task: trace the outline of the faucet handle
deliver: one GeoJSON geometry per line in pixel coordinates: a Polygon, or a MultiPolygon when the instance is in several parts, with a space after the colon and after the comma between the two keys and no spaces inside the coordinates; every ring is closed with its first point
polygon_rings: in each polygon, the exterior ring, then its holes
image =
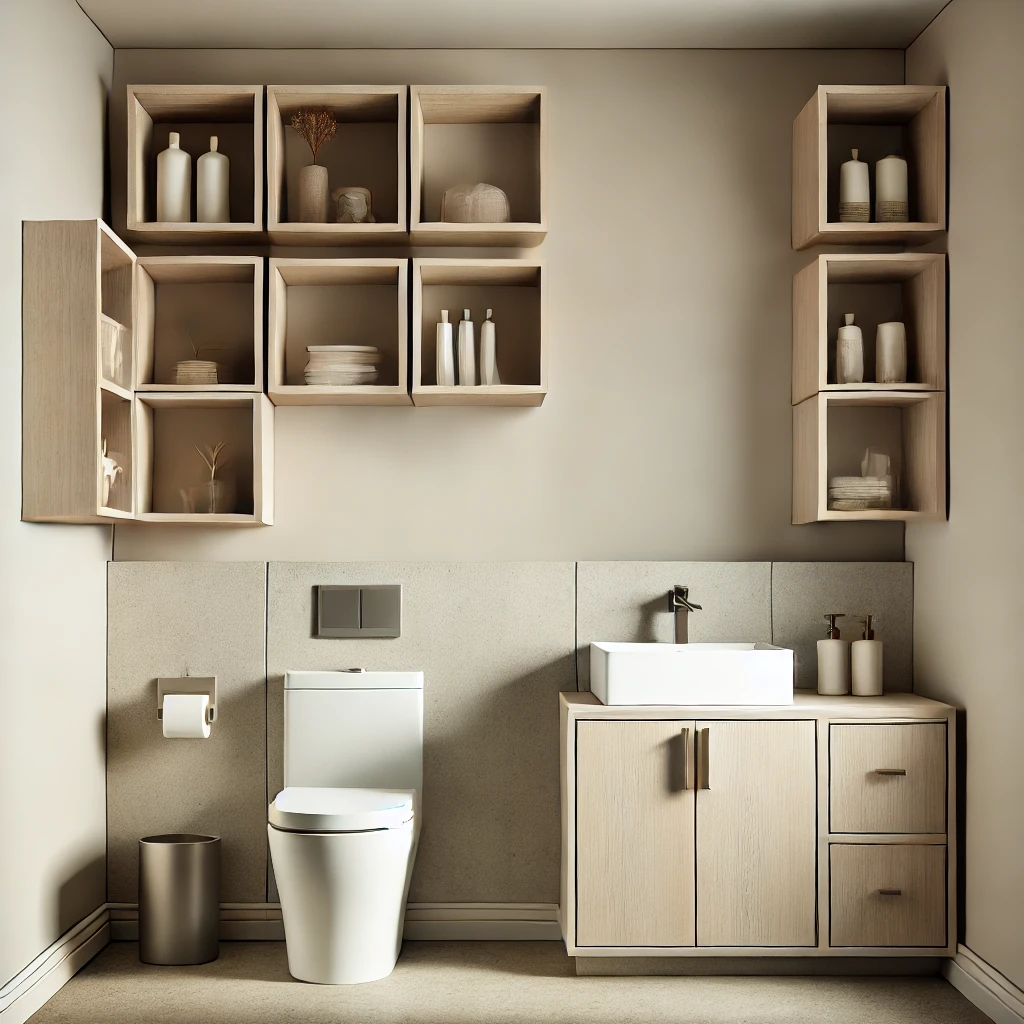
{"type": "Polygon", "coordinates": [[[702,606],[692,602],[688,599],[689,588],[685,586],[675,585],[672,591],[668,592],[669,602],[669,611],[677,611],[683,609],[690,611],[702,610],[702,606]]]}

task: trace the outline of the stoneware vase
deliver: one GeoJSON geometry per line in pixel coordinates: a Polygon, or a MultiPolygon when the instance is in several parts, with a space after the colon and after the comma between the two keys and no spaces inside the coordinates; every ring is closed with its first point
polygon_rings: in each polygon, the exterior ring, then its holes
{"type": "Polygon", "coordinates": [[[328,172],[326,167],[316,164],[301,167],[299,174],[299,221],[305,223],[326,223],[329,208],[328,172]]]}

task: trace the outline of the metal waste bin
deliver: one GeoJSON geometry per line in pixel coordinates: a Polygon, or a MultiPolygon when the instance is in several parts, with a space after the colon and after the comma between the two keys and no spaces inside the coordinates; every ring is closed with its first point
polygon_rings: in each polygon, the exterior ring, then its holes
{"type": "Polygon", "coordinates": [[[139,840],[139,957],[142,962],[160,965],[189,965],[205,963],[216,959],[219,953],[220,837],[192,834],[168,834],[147,837],[139,840]]]}

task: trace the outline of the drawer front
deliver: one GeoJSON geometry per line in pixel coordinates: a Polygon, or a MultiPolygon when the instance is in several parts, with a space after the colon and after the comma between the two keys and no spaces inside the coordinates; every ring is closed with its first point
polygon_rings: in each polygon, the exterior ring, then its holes
{"type": "Polygon", "coordinates": [[[913,833],[942,834],[946,832],[946,776],[947,754],[946,723],[876,725],[834,724],[830,725],[830,831],[834,833],[913,833]]]}
{"type": "Polygon", "coordinates": [[[946,847],[942,845],[862,845],[832,844],[830,848],[830,945],[836,947],[946,947],[946,847]]]}

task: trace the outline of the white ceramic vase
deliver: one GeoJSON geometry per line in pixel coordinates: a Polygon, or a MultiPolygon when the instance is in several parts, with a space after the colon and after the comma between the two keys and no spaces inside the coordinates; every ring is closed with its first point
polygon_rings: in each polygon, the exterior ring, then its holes
{"type": "Polygon", "coordinates": [[[868,164],[858,159],[859,149],[852,149],[852,159],[843,163],[840,168],[839,207],[839,222],[868,222],[870,218],[870,197],[868,164]]]}
{"type": "Polygon", "coordinates": [[[896,155],[890,155],[878,161],[875,166],[876,186],[875,220],[879,222],[909,222],[908,182],[908,169],[906,160],[896,155]]]}
{"type": "Polygon", "coordinates": [[[436,325],[436,374],[437,384],[441,386],[455,386],[455,375],[453,337],[452,325],[448,318],[448,310],[441,310],[442,321],[436,325]]]}
{"type": "Polygon", "coordinates": [[[327,223],[329,205],[328,172],[326,167],[315,163],[301,168],[299,172],[299,221],[305,223],[327,223]]]}
{"type": "Polygon", "coordinates": [[[180,137],[178,132],[169,132],[169,146],[157,156],[157,221],[167,223],[186,223],[190,221],[191,167],[191,156],[180,148],[180,137]]]}
{"type": "Polygon", "coordinates": [[[210,136],[210,151],[200,156],[197,162],[197,190],[196,205],[198,222],[213,223],[230,223],[229,196],[229,158],[218,151],[218,136],[210,136]]]}
{"type": "Polygon", "coordinates": [[[881,383],[905,383],[907,379],[907,351],[905,325],[901,322],[886,322],[878,325],[876,333],[876,382],[881,383]]]}
{"type": "Polygon", "coordinates": [[[845,316],[845,326],[838,328],[836,374],[838,384],[862,383],[864,379],[864,361],[863,338],[861,328],[853,324],[854,314],[848,312],[845,316]]]}

